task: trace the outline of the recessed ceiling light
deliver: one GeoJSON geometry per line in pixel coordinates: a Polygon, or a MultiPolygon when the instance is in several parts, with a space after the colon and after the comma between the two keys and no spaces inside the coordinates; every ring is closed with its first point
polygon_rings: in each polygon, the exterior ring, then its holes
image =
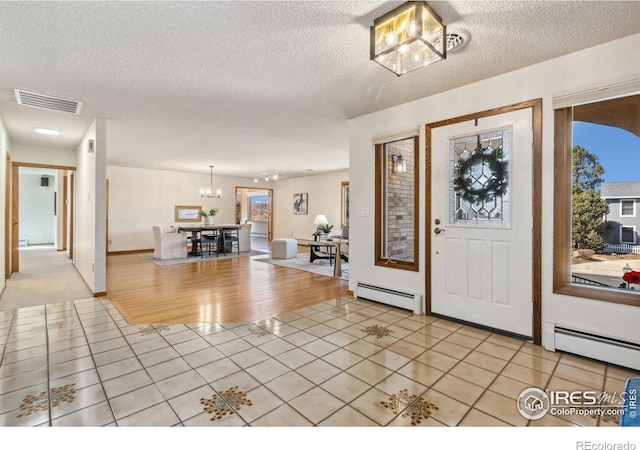
{"type": "Polygon", "coordinates": [[[50,135],[60,135],[60,131],[51,129],[43,128],[34,128],[34,131],[41,134],[50,135]]]}

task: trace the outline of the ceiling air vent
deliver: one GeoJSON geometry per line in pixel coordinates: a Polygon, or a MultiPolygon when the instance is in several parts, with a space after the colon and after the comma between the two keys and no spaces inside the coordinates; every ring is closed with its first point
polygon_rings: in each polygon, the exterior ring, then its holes
{"type": "Polygon", "coordinates": [[[63,99],[41,94],[15,89],[15,92],[17,103],[21,105],[35,107],[49,110],[58,111],[75,114],[79,114],[82,103],[80,102],[63,99]]]}
{"type": "Polygon", "coordinates": [[[468,43],[470,38],[470,34],[465,30],[455,30],[447,33],[446,38],[447,49],[447,53],[451,53],[459,50],[463,47],[468,43]]]}

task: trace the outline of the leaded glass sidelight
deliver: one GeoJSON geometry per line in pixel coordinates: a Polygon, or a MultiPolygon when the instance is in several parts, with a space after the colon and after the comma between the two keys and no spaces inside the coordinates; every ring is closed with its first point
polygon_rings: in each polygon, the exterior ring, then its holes
{"type": "Polygon", "coordinates": [[[449,206],[450,216],[449,224],[455,226],[493,228],[510,228],[509,171],[509,146],[511,135],[510,127],[485,133],[453,138],[449,141],[450,158],[449,162],[450,184],[449,206]]]}

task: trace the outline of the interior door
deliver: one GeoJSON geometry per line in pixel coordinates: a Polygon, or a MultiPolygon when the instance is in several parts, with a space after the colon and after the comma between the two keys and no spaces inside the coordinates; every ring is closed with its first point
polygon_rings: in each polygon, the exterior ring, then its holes
{"type": "Polygon", "coordinates": [[[432,145],[431,252],[431,312],[530,337],[532,333],[533,300],[532,295],[532,146],[533,137],[532,108],[515,111],[435,128],[432,132],[432,145]]]}

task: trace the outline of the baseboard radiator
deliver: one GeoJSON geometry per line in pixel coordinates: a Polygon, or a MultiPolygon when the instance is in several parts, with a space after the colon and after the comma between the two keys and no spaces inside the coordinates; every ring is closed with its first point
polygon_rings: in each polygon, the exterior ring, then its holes
{"type": "Polygon", "coordinates": [[[419,315],[424,314],[424,306],[421,294],[403,292],[391,289],[358,282],[355,293],[355,297],[366,299],[413,311],[413,313],[419,315]]]}
{"type": "Polygon", "coordinates": [[[553,339],[556,350],[564,351],[575,354],[629,368],[640,370],[640,344],[611,338],[564,327],[554,324],[553,327],[553,339]]]}

